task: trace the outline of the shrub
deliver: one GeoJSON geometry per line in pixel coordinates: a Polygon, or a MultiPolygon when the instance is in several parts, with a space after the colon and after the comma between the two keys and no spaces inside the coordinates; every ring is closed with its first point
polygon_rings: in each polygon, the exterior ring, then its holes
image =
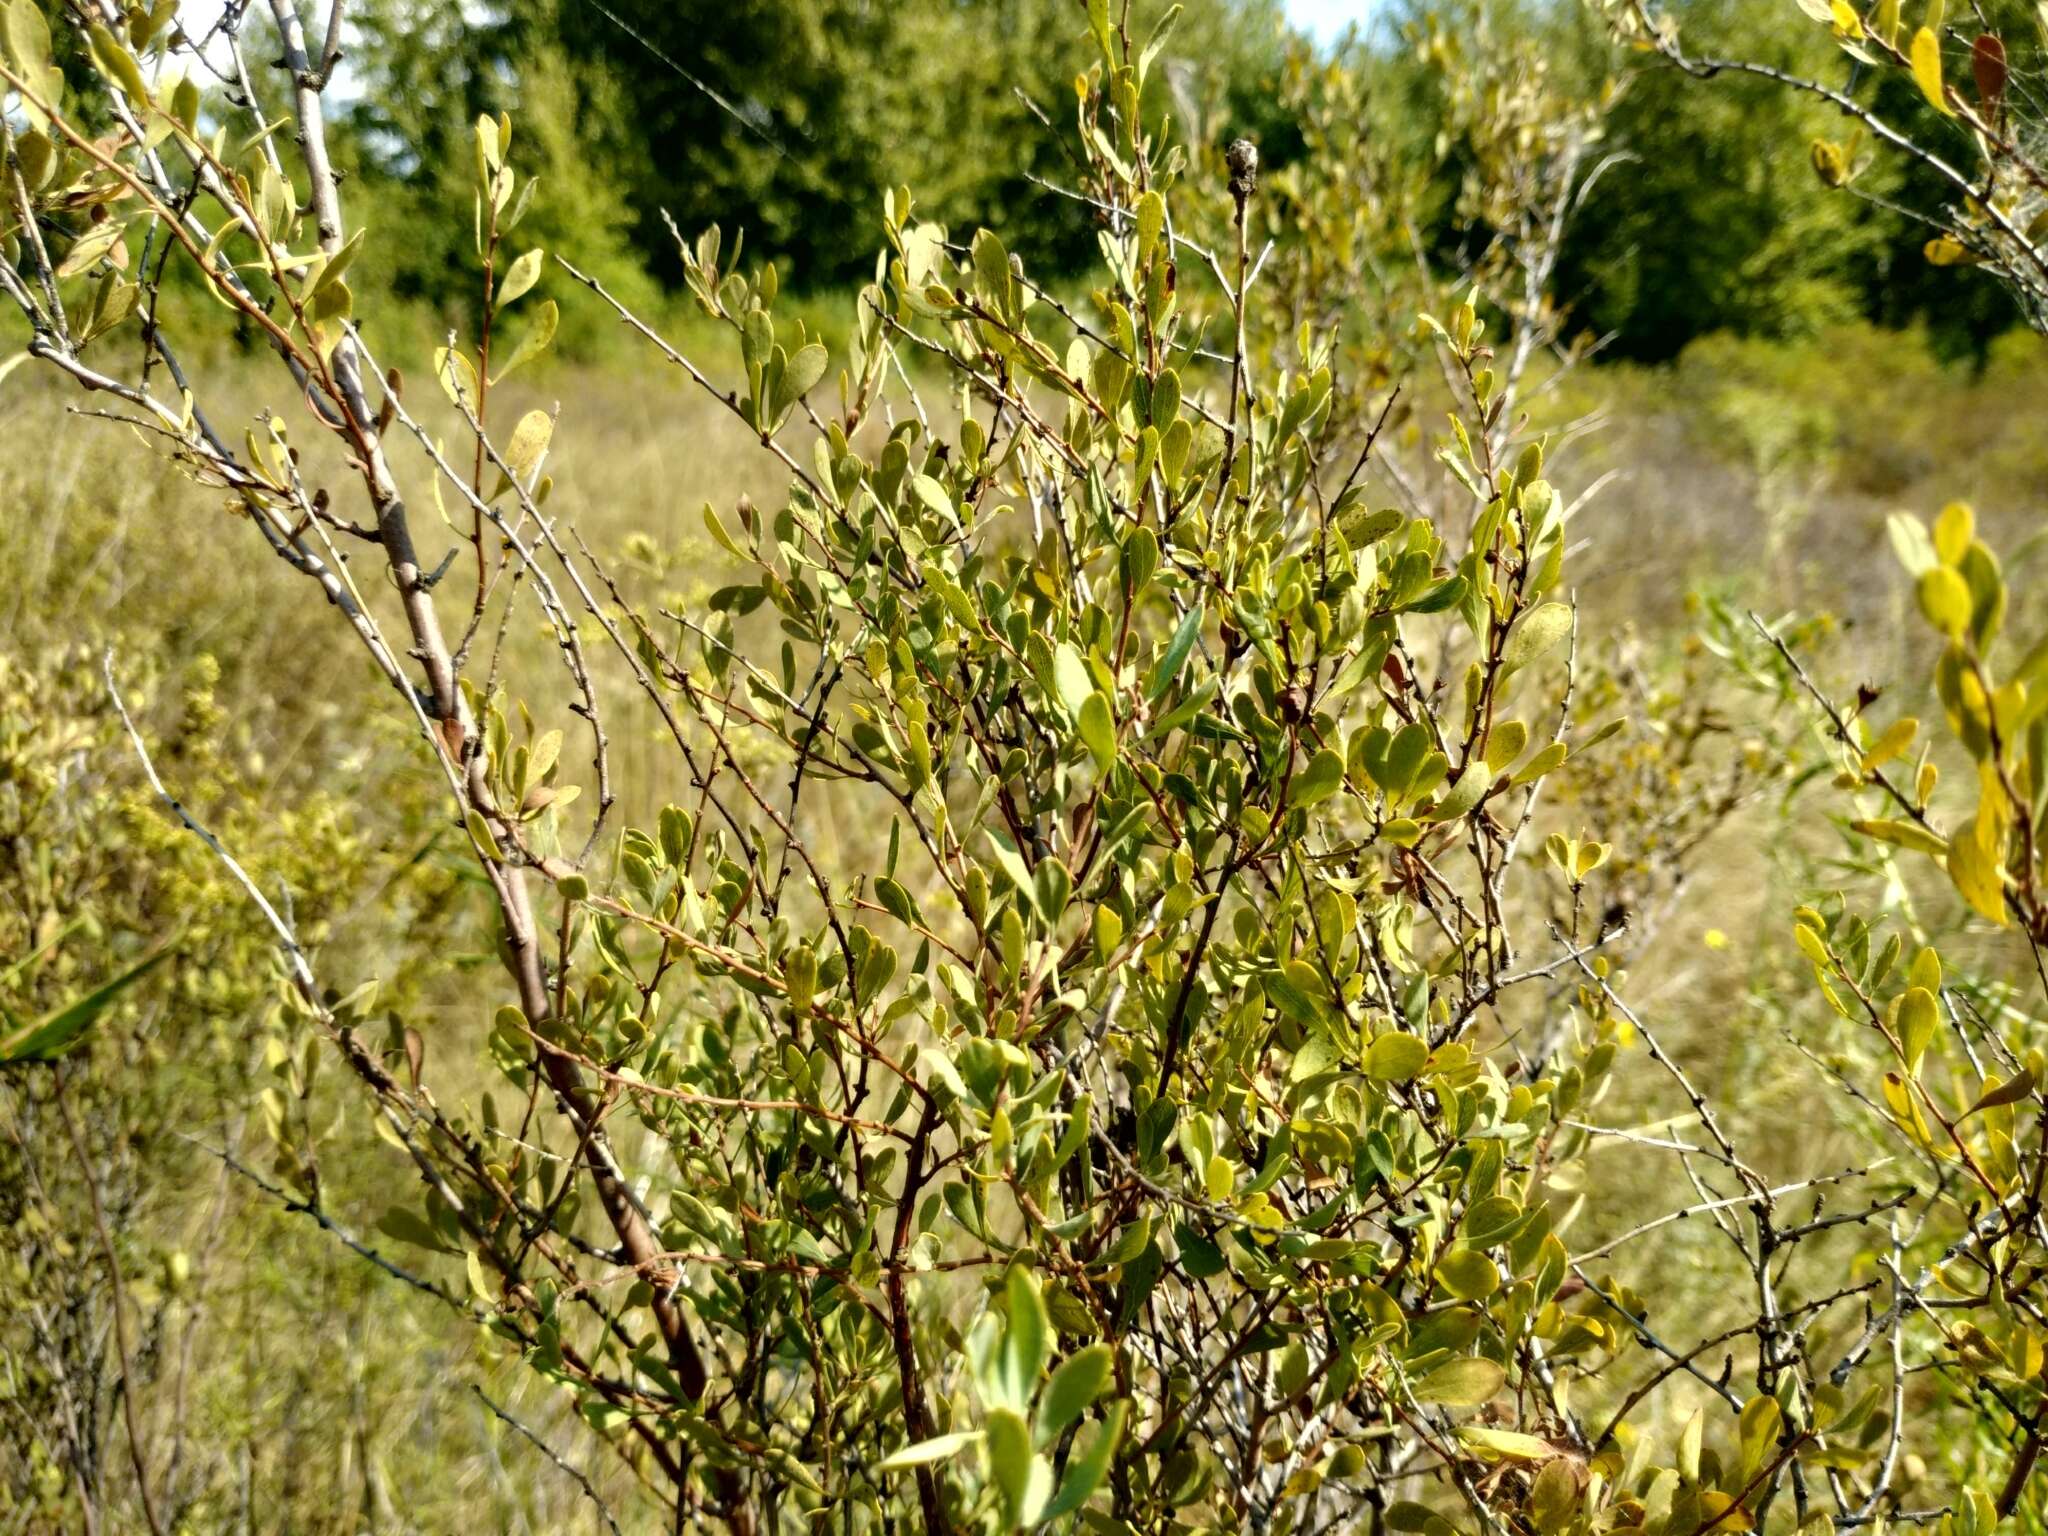
{"type": "MultiPolygon", "coordinates": [[[[1368,145],[1326,116],[1269,251],[1257,145],[1173,142],[1130,10],[1091,3],[1071,194],[1096,219],[1101,284],[1072,304],[1044,292],[990,229],[961,239],[898,188],[840,367],[714,227],[682,246],[690,290],[729,349],[724,366],[696,363],[621,305],[618,314],[777,465],[780,494],[701,512],[725,582],[699,603],[654,594],[555,511],[556,414],[505,416],[503,381],[545,351],[555,328],[509,120],[476,123],[474,244],[487,273],[476,332],[432,357],[433,405],[365,341],[349,276],[374,223],[350,223],[321,116],[338,34],[271,0],[274,39],[234,10],[211,45],[235,62],[278,58],[290,130],[209,92],[173,8],[61,11],[8,0],[4,290],[30,326],[28,350],[219,492],[252,559],[267,551],[377,671],[485,908],[502,978],[486,984],[443,945],[403,951],[387,976],[339,976],[284,909],[266,909],[285,977],[276,1058],[340,1063],[416,1191],[378,1224],[412,1256],[375,1260],[553,1383],[630,1465],[671,1527],[896,1529],[1709,1531],[1937,1518],[1961,1536],[2038,1502],[2040,1065],[1984,980],[1828,901],[1801,908],[1794,939],[1848,1033],[1824,1079],[1902,1158],[1781,1174],[1736,1136],[1665,1025],[1684,998],[1635,999],[1629,890],[1675,883],[1702,836],[1798,764],[1756,751],[1701,789],[1715,728],[1582,636],[1570,578],[1572,501],[1527,411],[1562,328],[1547,284],[1600,133],[1600,106],[1560,97],[1533,53],[1477,27],[1436,44],[1473,158],[1461,203],[1473,244],[1402,279],[1398,346],[1356,272],[1401,227],[1368,145]],[[152,307],[165,263],[183,264],[278,357],[276,406],[231,428],[152,307]],[[457,984],[486,1029],[487,1089],[407,1002],[457,984]],[[1708,1320],[1670,1314],[1643,1250],[1729,1268],[1708,1320]],[[1621,819],[1636,847],[1556,814],[1554,786],[1621,819]],[[1659,1081],[1673,1112],[1637,1122],[1624,1079],[1659,1081]],[[1652,1246],[1687,1221],[1709,1242],[1652,1246]],[[1349,313],[1368,350],[1320,322],[1349,313]]],[[[1842,790],[1891,802],[1853,833],[1936,860],[1979,919],[2040,939],[2038,658],[2002,666],[2003,579],[1967,512],[1897,536],[1943,650],[1936,685],[1974,791],[1969,819],[1945,832],[1917,725],[1870,726],[1811,685],[1842,790]]],[[[266,1122],[283,1197],[326,1220],[313,1125],[276,1090],[266,1122]]],[[[1707,639],[1757,689],[1805,685],[1791,642],[1721,614],[1707,639]]],[[[132,1437],[138,1507],[160,1529],[146,1445],[132,1437]]],[[[632,550],[657,569],[676,530],[654,528],[632,550]]],[[[260,892],[224,841],[215,877],[260,892]]],[[[569,254],[554,266],[610,303],[569,254]]]]}
{"type": "MultiPolygon", "coordinates": [[[[1908,215],[1930,231],[1921,252],[1932,267],[1981,267],[2010,291],[2027,323],[2038,332],[2048,320],[2048,252],[2043,251],[2043,183],[2038,150],[2039,108],[2027,83],[2039,67],[2042,40],[2031,18],[2016,25],[1993,9],[1950,18],[1938,4],[1915,20],[1888,0],[1862,9],[1800,0],[1808,31],[1802,50],[1823,39],[1842,55],[1840,79],[1811,59],[1757,56],[1761,50],[1741,39],[1705,52],[1689,50],[1681,12],[1635,0],[1600,0],[1595,8],[1627,44],[1653,53],[1684,75],[1774,86],[1782,98],[1830,108],[1846,122],[1842,138],[1814,137],[1808,155],[1819,183],[1890,211],[1902,195],[1908,215]]],[[[1959,311],[1971,302],[1965,293],[1950,305],[1959,311]]]]}

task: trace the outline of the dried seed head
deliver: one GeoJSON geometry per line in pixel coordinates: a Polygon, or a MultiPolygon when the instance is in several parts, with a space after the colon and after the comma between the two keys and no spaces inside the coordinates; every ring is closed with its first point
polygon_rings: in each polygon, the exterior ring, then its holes
{"type": "Polygon", "coordinates": [[[1231,194],[1240,207],[1256,192],[1259,157],[1257,147],[1249,138],[1238,138],[1226,148],[1226,164],[1231,176],[1229,187],[1231,194]]]}

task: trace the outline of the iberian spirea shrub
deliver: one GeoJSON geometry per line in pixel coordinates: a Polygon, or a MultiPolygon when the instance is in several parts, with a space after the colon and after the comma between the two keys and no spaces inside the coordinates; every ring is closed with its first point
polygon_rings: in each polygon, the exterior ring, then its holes
{"type": "MultiPolygon", "coordinates": [[[[1803,917],[1801,944],[1898,1053],[1860,1092],[1930,1163],[1925,1179],[1830,1167],[1775,1184],[1760,1173],[1614,966],[1627,918],[1586,898],[1609,845],[1543,817],[1545,788],[1619,721],[1581,718],[1568,514],[1515,394],[1559,320],[1544,287],[1595,122],[1552,110],[1513,52],[1448,62],[1487,86],[1454,94],[1484,150],[1470,191],[1485,288],[1401,318],[1449,424],[1379,443],[1393,401],[1305,302],[1345,292],[1346,264],[1285,251],[1295,306],[1267,306],[1257,147],[1176,144],[1126,7],[1087,8],[1099,58],[1062,125],[1102,233],[1100,286],[1073,303],[1042,290],[993,232],[938,229],[897,191],[847,357],[777,315],[778,280],[709,231],[681,245],[691,288],[727,346],[701,365],[620,311],[779,464],[784,494],[695,514],[729,577],[705,602],[649,601],[551,508],[552,414],[503,421],[492,398],[554,335],[509,121],[476,125],[480,323],[405,376],[366,342],[348,277],[376,211],[345,206],[321,118],[345,18],[270,0],[189,38],[174,6],[7,3],[4,290],[29,327],[27,350],[221,492],[254,559],[271,556],[387,680],[489,901],[502,974],[470,984],[496,1082],[473,1099],[433,1086],[448,1049],[376,1004],[375,978],[330,976],[277,915],[292,1028],[332,1044],[418,1188],[382,1224],[416,1250],[407,1273],[558,1385],[641,1475],[653,1529],[1727,1532],[1937,1518],[1974,1533],[2024,1497],[2037,1443],[2038,1075],[1994,1052],[1923,1076],[1947,991],[1937,959],[1865,958],[1858,931],[1803,917]],[[1903,1448],[1939,1416],[1917,1374],[1952,1341],[2015,1438],[2005,1489],[1948,1488],[1901,1510],[1903,1448]],[[278,359],[274,413],[217,420],[155,302],[167,267],[201,284],[278,359]],[[1682,1218],[1713,1223],[1738,1260],[1740,1321],[1703,1339],[1627,1263],[1682,1218]],[[1610,1087],[1622,1050],[1645,1056],[1691,1106],[1678,1127],[1639,1133],[1610,1087]],[[615,745],[663,740],[649,783],[618,782],[615,745]],[[259,122],[254,69],[290,99],[284,119],[259,122]]],[[[1945,839],[1921,796],[1881,833],[1936,853],[1987,917],[2033,899],[2037,717],[1986,670],[1997,569],[1954,517],[1915,558],[1927,608],[1955,639],[1943,684],[1992,809],[1945,839]]],[[[277,1167],[307,1197],[313,1128],[276,1116],[277,1167]]],[[[1289,188],[1336,228],[1348,169],[1289,188]]],[[[1871,783],[1900,741],[1853,745],[1871,783]]]]}

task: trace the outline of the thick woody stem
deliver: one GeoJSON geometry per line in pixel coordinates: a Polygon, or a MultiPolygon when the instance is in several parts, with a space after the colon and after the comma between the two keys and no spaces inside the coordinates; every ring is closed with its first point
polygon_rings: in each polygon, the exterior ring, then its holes
{"type": "MultiPolygon", "coordinates": [[[[891,1266],[887,1286],[893,1342],[897,1358],[901,1397],[909,1440],[914,1443],[929,1438],[930,1427],[910,1324],[902,1258],[908,1243],[917,1199],[929,1174],[925,1161],[931,1132],[940,1120],[935,1100],[927,1099],[908,1153],[906,1182],[897,1207],[897,1216],[891,1246],[891,1266]]],[[[914,1468],[921,1510],[927,1532],[944,1533],[950,1530],[931,1467],[922,1464],[914,1468]]]]}

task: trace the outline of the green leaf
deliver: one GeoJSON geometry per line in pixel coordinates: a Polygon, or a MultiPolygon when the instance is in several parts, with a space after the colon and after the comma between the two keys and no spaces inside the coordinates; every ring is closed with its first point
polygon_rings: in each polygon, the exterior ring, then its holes
{"type": "Polygon", "coordinates": [[[50,66],[51,36],[47,21],[37,0],[12,0],[0,13],[0,42],[15,65],[15,72],[34,82],[39,81],[50,66]]]}
{"type": "Polygon", "coordinates": [[[1330,797],[1343,784],[1345,768],[1343,759],[1334,749],[1324,748],[1316,753],[1305,768],[1295,777],[1290,789],[1290,802],[1297,807],[1308,807],[1330,797]]]}
{"type": "Polygon", "coordinates": [[[1291,961],[1288,967],[1263,974],[1261,984],[1266,996],[1288,1016],[1303,1024],[1315,1024],[1321,1017],[1321,1013],[1310,991],[1305,990],[1289,972],[1294,969],[1296,963],[1291,961]]]}
{"type": "Polygon", "coordinates": [[[1148,692],[1148,702],[1157,701],[1170,688],[1191,651],[1201,629],[1203,610],[1194,605],[1183,618],[1155,670],[1148,692]]]}
{"type": "Polygon", "coordinates": [[[900,1471],[949,1459],[984,1439],[984,1431],[974,1430],[944,1434],[907,1446],[876,1463],[877,1470],[884,1472],[900,1471]]]}
{"type": "Polygon", "coordinates": [[[1070,717],[1077,719],[1084,704],[1095,692],[1094,680],[1080,653],[1071,643],[1063,642],[1054,654],[1054,680],[1056,693],[1070,717]]]}
{"type": "Polygon", "coordinates": [[[429,1251],[452,1254],[459,1251],[444,1240],[431,1223],[414,1210],[406,1207],[392,1207],[376,1222],[377,1230],[397,1241],[429,1251]]]}
{"type": "Polygon", "coordinates": [[[1334,520],[1336,529],[1352,549],[1359,550],[1382,539],[1406,521],[1404,514],[1393,508],[1371,509],[1361,500],[1334,520]]]}
{"type": "Polygon", "coordinates": [[[1468,585],[1466,578],[1459,574],[1454,574],[1434,584],[1404,606],[1403,611],[1420,614],[1432,614],[1446,611],[1463,601],[1468,585]]]}
{"type": "Polygon", "coordinates": [[[1163,198],[1158,191],[1148,191],[1139,199],[1136,210],[1137,265],[1142,268],[1149,258],[1164,229],[1165,206],[1163,198]]]}
{"type": "Polygon", "coordinates": [[[750,373],[767,366],[774,347],[774,322],[764,310],[752,309],[747,312],[740,323],[740,337],[743,361],[750,373]]]}
{"type": "Polygon", "coordinates": [[[1371,1044],[1366,1053],[1366,1071],[1369,1076],[1383,1081],[1407,1081],[1420,1073],[1428,1061],[1429,1049],[1426,1042],[1413,1034],[1398,1031],[1380,1035],[1371,1044]]]}
{"type": "MultiPolygon", "coordinates": [[[[822,377],[828,365],[829,353],[822,344],[813,342],[799,349],[789,360],[778,384],[772,414],[778,418],[806,394],[822,377]]],[[[950,501],[945,508],[946,516],[953,517],[950,501]]]]}
{"type": "Polygon", "coordinates": [[[989,840],[1000,868],[1020,894],[1020,898],[1027,903],[1035,900],[1034,887],[1031,871],[1018,850],[1000,834],[990,831],[989,840]]]}
{"type": "Polygon", "coordinates": [[[1098,1398],[1111,1379],[1114,1354],[1110,1345],[1098,1343],[1084,1348],[1068,1358],[1053,1373],[1040,1397],[1036,1417],[1035,1441],[1041,1449],[1048,1447],[1098,1398]]]}
{"type": "Polygon", "coordinates": [[[879,876],[874,883],[881,905],[906,926],[917,927],[924,925],[920,906],[915,897],[897,881],[886,876],[879,876]]]}
{"type": "Polygon", "coordinates": [[[148,86],[132,53],[102,24],[95,22],[88,29],[89,50],[102,73],[112,77],[131,101],[141,105],[148,105],[152,99],[148,86]]]}
{"type": "Polygon", "coordinates": [[[1496,1195],[1479,1200],[1468,1209],[1463,1223],[1464,1241],[1470,1246],[1483,1249],[1492,1247],[1509,1240],[1524,1226],[1525,1212],[1520,1203],[1510,1197],[1496,1195]]]}
{"type": "Polygon", "coordinates": [[[478,848],[487,859],[495,863],[503,861],[504,856],[482,813],[473,807],[466,812],[465,820],[467,827],[478,848]]]}
{"type": "Polygon", "coordinates": [[[1084,701],[1079,712],[1078,726],[1081,737],[1095,762],[1098,774],[1106,773],[1115,761],[1117,752],[1114,722],[1108,700],[1099,691],[1090,693],[1084,701]]]}
{"type": "Polygon", "coordinates": [[[1563,602],[1548,602],[1537,607],[1524,616],[1508,639],[1503,650],[1503,667],[1511,671],[1527,665],[1562,640],[1572,629],[1573,617],[1571,608],[1563,602]]]}
{"type": "Polygon", "coordinates": [[[1112,1406],[1084,1450],[1079,1450],[1068,1460],[1066,1473],[1055,1496],[1038,1514],[1044,1522],[1058,1519],[1079,1509],[1102,1486],[1121,1435],[1126,1405],[1120,1401],[1112,1406]]]}
{"type": "Polygon", "coordinates": [[[1569,749],[1566,743],[1558,741],[1549,744],[1537,753],[1511,777],[1511,785],[1517,787],[1535,781],[1562,764],[1568,755],[1569,749]]]}
{"type": "Polygon", "coordinates": [[[785,994],[792,1011],[800,1016],[807,1013],[814,996],[817,972],[816,953],[807,943],[792,948],[784,958],[782,969],[785,994]]]}
{"type": "Polygon", "coordinates": [[[1108,0],[1087,0],[1087,6],[1090,28],[1103,54],[1114,62],[1108,0]]]}
{"type": "Polygon", "coordinates": [[[1149,583],[1159,564],[1159,545],[1157,537],[1149,527],[1139,526],[1127,539],[1123,548],[1123,570],[1133,595],[1142,593],[1149,583]]]}
{"type": "Polygon", "coordinates": [[[0,1040],[0,1064],[52,1060],[81,1038],[120,994],[168,957],[169,950],[159,950],[99,987],[33,1023],[22,1026],[0,1040]]]}
{"type": "Polygon", "coordinates": [[[1474,1357],[1453,1360],[1429,1372],[1413,1385],[1413,1394],[1418,1401],[1463,1407],[1473,1407],[1485,1403],[1497,1394],[1505,1383],[1506,1373],[1502,1366],[1491,1360],[1474,1357]]]}
{"type": "Polygon", "coordinates": [[[962,526],[959,514],[946,490],[937,480],[928,475],[920,473],[912,477],[908,487],[920,502],[953,528],[958,529],[962,526]]]}
{"type": "Polygon", "coordinates": [[[725,528],[718,514],[708,500],[703,506],[702,516],[705,527],[717,543],[736,559],[744,560],[748,558],[725,528]]]}
{"type": "Polygon", "coordinates": [[[314,282],[312,291],[316,295],[340,280],[350,267],[361,250],[367,233],[366,229],[359,228],[322,266],[314,282]]]}
{"type": "Polygon", "coordinates": [[[1050,1354],[1050,1324],[1037,1280],[1029,1268],[1021,1264],[1011,1267],[1006,1284],[1008,1314],[1002,1357],[1002,1379],[1010,1402],[1020,1408],[1030,1402],[1050,1354]]]}
{"type": "Polygon", "coordinates": [[[992,232],[984,229],[977,232],[972,242],[971,255],[975,273],[977,293],[988,307],[1007,320],[1014,317],[1013,278],[1007,252],[1000,239],[992,232]]]}
{"type": "Polygon", "coordinates": [[[1741,1450],[1741,1477],[1747,1479],[1761,1467],[1765,1456],[1777,1437],[1782,1417],[1782,1408],[1773,1396],[1760,1393],[1744,1404],[1739,1417],[1739,1435],[1741,1450]]]}
{"type": "Polygon", "coordinates": [[[1028,1430],[1021,1415],[1013,1409],[1001,1406],[990,1409],[986,1433],[986,1444],[991,1472],[1012,1526],[1024,1523],[1032,1480],[1034,1455],[1028,1430]]]}
{"type": "Polygon", "coordinates": [[[1033,887],[1038,910],[1048,926],[1057,924],[1066,908],[1072,894],[1072,876],[1063,862],[1057,858],[1049,857],[1036,866],[1033,872],[1033,887]]]}
{"type": "Polygon", "coordinates": [[[1478,804],[1492,780],[1487,764],[1475,754],[1457,780],[1429,813],[1428,819],[1438,822],[1451,821],[1463,816],[1478,804]]]}

